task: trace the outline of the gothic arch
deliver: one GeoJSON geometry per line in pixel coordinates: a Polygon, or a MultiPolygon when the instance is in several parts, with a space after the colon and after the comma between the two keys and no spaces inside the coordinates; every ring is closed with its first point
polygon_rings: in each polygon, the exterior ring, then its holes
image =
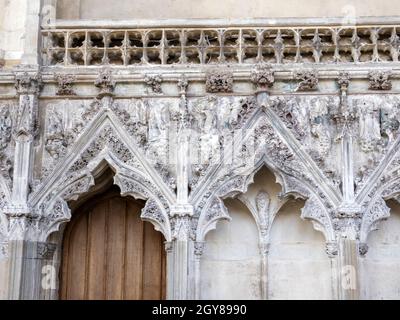
{"type": "Polygon", "coordinates": [[[370,233],[378,229],[380,222],[385,220],[390,217],[390,209],[386,203],[387,200],[394,200],[399,202],[400,188],[399,189],[400,178],[396,172],[391,179],[385,183],[376,186],[372,191],[372,196],[365,203],[365,212],[361,219],[360,232],[360,242],[366,244],[370,233]]]}
{"type": "Polygon", "coordinates": [[[90,188],[94,185],[95,173],[103,165],[107,164],[115,172],[114,183],[120,187],[123,196],[131,196],[137,199],[148,200],[142,214],[142,219],[153,223],[156,229],[163,233],[168,242],[171,238],[169,218],[169,208],[174,199],[175,195],[165,184],[155,171],[132,145],[123,130],[118,130],[119,123],[110,110],[105,109],[101,111],[83,135],[78,140],[69,152],[73,156],[68,156],[56,166],[51,177],[46,178],[44,182],[30,198],[32,207],[36,208],[36,213],[42,226],[39,233],[35,237],[44,242],[50,234],[58,230],[62,224],[68,222],[72,216],[67,202],[78,198],[88,192],[90,188]]]}
{"type": "Polygon", "coordinates": [[[123,167],[115,160],[116,157],[110,151],[89,163],[88,167],[95,167],[93,171],[89,171],[85,170],[82,174],[65,182],[57,187],[51,197],[40,204],[40,213],[47,226],[40,235],[40,241],[45,241],[51,233],[59,230],[62,225],[70,220],[71,216],[71,211],[67,203],[69,201],[76,200],[81,196],[87,193],[95,183],[95,177],[94,172],[100,169],[100,166],[108,165],[115,173],[114,178],[114,184],[121,188],[121,196],[131,196],[136,199],[146,200],[146,204],[142,212],[141,218],[152,223],[157,231],[162,233],[167,241],[171,241],[171,234],[169,220],[169,208],[167,200],[159,193],[152,188],[152,183],[141,175],[123,167]]]}
{"type": "Polygon", "coordinates": [[[225,181],[220,181],[214,189],[210,190],[207,194],[212,196],[203,198],[198,205],[201,209],[199,214],[195,237],[197,242],[202,242],[209,231],[216,229],[217,223],[221,220],[230,220],[230,216],[223,202],[224,199],[237,197],[238,195],[246,193],[248,186],[254,182],[254,177],[261,167],[265,165],[274,175],[279,183],[282,187],[282,192],[280,196],[286,202],[290,196],[306,200],[305,206],[302,210],[302,218],[311,220],[316,230],[322,232],[327,242],[335,242],[335,233],[331,219],[329,214],[325,208],[324,204],[319,195],[306,183],[294,177],[289,175],[277,168],[266,154],[257,153],[259,159],[254,167],[250,168],[245,172],[228,177],[225,181]]]}

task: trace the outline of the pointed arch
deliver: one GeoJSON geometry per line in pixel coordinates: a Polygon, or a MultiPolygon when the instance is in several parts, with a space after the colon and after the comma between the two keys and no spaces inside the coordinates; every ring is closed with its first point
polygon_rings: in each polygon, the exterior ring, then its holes
{"type": "Polygon", "coordinates": [[[390,216],[390,209],[386,203],[387,200],[394,200],[399,202],[400,190],[400,178],[399,174],[396,170],[391,179],[387,181],[380,185],[376,185],[374,190],[369,195],[368,199],[365,199],[364,204],[364,213],[361,220],[360,229],[360,243],[367,243],[369,235],[372,231],[378,230],[379,225],[382,221],[387,220],[390,216]]]}
{"type": "Polygon", "coordinates": [[[295,177],[289,175],[277,168],[266,154],[257,153],[259,158],[255,166],[239,174],[229,176],[223,181],[219,181],[215,188],[209,190],[204,198],[197,204],[200,209],[198,213],[198,222],[196,228],[196,241],[203,241],[209,231],[216,229],[217,223],[221,220],[231,220],[228,211],[224,204],[223,200],[229,198],[234,198],[241,194],[246,193],[250,184],[254,183],[254,177],[261,167],[265,166],[273,173],[276,178],[276,182],[282,186],[281,198],[287,200],[291,197],[304,199],[306,201],[301,217],[312,221],[315,229],[323,233],[327,242],[335,241],[335,233],[329,213],[319,195],[315,192],[311,186],[295,177]]]}
{"type": "Polygon", "coordinates": [[[273,173],[283,190],[282,197],[294,196],[306,200],[306,204],[302,211],[302,218],[311,220],[317,230],[322,232],[328,242],[336,241],[333,219],[334,219],[334,209],[341,203],[341,195],[339,189],[329,183],[320,169],[302,148],[300,144],[270,107],[270,99],[264,92],[257,96],[258,108],[248,120],[243,138],[236,141],[223,153],[236,155],[232,164],[228,165],[224,163],[213,167],[201,181],[201,187],[196,188],[190,196],[195,205],[197,218],[195,227],[197,240],[202,241],[207,232],[215,228],[218,220],[229,218],[224,207],[222,200],[246,192],[248,185],[253,182],[253,177],[262,165],[266,165],[273,173]]]}
{"type": "Polygon", "coordinates": [[[121,188],[121,196],[131,196],[136,199],[146,200],[145,208],[142,211],[142,219],[150,222],[154,225],[155,229],[163,234],[166,240],[170,242],[171,234],[169,220],[169,205],[166,199],[159,193],[155,192],[151,182],[144,177],[130,170],[120,167],[116,160],[114,155],[109,151],[108,153],[103,153],[88,164],[88,168],[93,168],[92,171],[86,169],[80,175],[74,176],[60,185],[47,197],[39,205],[39,212],[42,224],[41,232],[39,235],[39,241],[46,241],[49,235],[59,230],[63,224],[70,221],[71,217],[71,210],[68,205],[69,201],[77,200],[82,196],[88,193],[95,184],[95,171],[100,171],[98,167],[108,165],[114,172],[114,184],[121,188]]]}
{"type": "Polygon", "coordinates": [[[42,227],[36,236],[44,242],[50,234],[58,230],[62,224],[70,221],[71,215],[67,202],[78,198],[88,192],[90,188],[94,185],[95,173],[101,165],[107,164],[115,173],[114,183],[120,187],[123,195],[128,195],[138,199],[142,199],[148,201],[142,213],[142,219],[152,222],[156,229],[162,232],[168,242],[171,238],[170,226],[168,215],[170,206],[174,201],[175,196],[155,170],[143,157],[123,130],[118,120],[110,110],[105,109],[100,112],[96,119],[74,145],[66,158],[57,165],[52,174],[46,178],[30,199],[31,206],[36,208],[42,227]]]}

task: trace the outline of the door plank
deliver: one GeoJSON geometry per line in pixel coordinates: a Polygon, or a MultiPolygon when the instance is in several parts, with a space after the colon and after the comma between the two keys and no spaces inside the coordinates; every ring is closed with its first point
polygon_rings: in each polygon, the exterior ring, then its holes
{"type": "Polygon", "coordinates": [[[88,291],[87,299],[92,300],[100,300],[105,299],[105,272],[104,263],[106,256],[105,256],[106,230],[106,206],[96,206],[90,215],[91,219],[90,227],[88,229],[90,237],[89,259],[88,272],[87,293],[88,291]]]}
{"type": "Polygon", "coordinates": [[[65,232],[63,247],[63,257],[61,273],[60,299],[86,300],[136,300],[147,299],[152,300],[165,299],[165,291],[166,259],[162,235],[154,230],[152,224],[141,221],[140,214],[143,204],[130,198],[123,198],[113,190],[89,201],[73,213],[73,217],[65,232]]]}
{"type": "Polygon", "coordinates": [[[107,268],[106,281],[107,285],[106,296],[107,300],[122,300],[123,282],[124,261],[125,237],[125,223],[124,218],[126,210],[126,205],[124,200],[116,198],[114,199],[110,199],[108,203],[109,210],[108,227],[107,259],[107,268]]]}
{"type": "Polygon", "coordinates": [[[69,249],[68,264],[69,262],[68,274],[67,297],[77,300],[85,300],[85,287],[86,265],[87,243],[87,227],[88,217],[86,216],[75,224],[75,228],[72,230],[70,238],[74,240],[69,243],[69,249]]]}
{"type": "Polygon", "coordinates": [[[154,234],[154,227],[149,223],[145,223],[144,248],[144,264],[143,264],[146,268],[144,274],[144,279],[143,300],[161,300],[162,289],[161,284],[162,279],[162,275],[160,271],[162,263],[160,245],[161,241],[159,236],[154,234]]]}
{"type": "Polygon", "coordinates": [[[140,213],[140,208],[137,203],[130,201],[127,206],[127,224],[126,265],[125,275],[126,283],[126,294],[125,298],[128,300],[139,300],[143,299],[142,293],[143,289],[143,250],[144,224],[140,218],[139,211],[140,213]]]}

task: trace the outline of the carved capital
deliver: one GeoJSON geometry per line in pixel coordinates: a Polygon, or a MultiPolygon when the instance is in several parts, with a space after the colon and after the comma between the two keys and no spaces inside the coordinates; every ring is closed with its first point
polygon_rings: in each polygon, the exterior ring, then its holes
{"type": "Polygon", "coordinates": [[[177,216],[171,217],[171,221],[172,239],[176,241],[188,241],[190,237],[191,233],[191,219],[189,215],[185,215],[183,216],[177,216]]]}
{"type": "Polygon", "coordinates": [[[269,254],[270,248],[271,247],[270,243],[265,241],[261,241],[259,245],[261,254],[264,256],[267,256],[269,254]]]}
{"type": "Polygon", "coordinates": [[[167,241],[166,243],[165,241],[165,245],[164,243],[166,253],[169,254],[173,252],[173,242],[171,241],[167,241]]]}
{"type": "Polygon", "coordinates": [[[0,242],[0,260],[6,258],[10,257],[9,256],[9,246],[8,242],[0,242]]]}
{"type": "Polygon", "coordinates": [[[369,247],[367,243],[359,243],[358,246],[359,253],[361,256],[365,256],[367,253],[369,249],[369,247]]]}
{"type": "Polygon", "coordinates": [[[56,244],[48,243],[43,243],[39,242],[37,246],[37,255],[39,259],[47,260],[51,260],[53,257],[56,250],[57,246],[56,244]]]}
{"type": "Polygon", "coordinates": [[[29,210],[29,208],[20,208],[13,206],[15,207],[7,208],[5,209],[5,213],[8,218],[9,224],[9,240],[25,240],[29,239],[36,240],[40,232],[40,217],[29,210]]]}
{"type": "Polygon", "coordinates": [[[339,249],[338,248],[338,243],[336,242],[327,242],[326,245],[326,252],[329,257],[332,258],[336,257],[338,254],[339,249]]]}
{"type": "Polygon", "coordinates": [[[202,242],[197,241],[195,242],[194,243],[194,254],[198,257],[202,256],[204,252],[205,246],[206,243],[201,241],[202,242]]]}

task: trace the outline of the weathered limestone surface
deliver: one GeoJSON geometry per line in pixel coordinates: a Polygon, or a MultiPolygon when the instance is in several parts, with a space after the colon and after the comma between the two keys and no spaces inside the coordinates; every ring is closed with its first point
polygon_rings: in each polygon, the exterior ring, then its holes
{"type": "Polygon", "coordinates": [[[316,0],[288,0],[278,5],[272,0],[251,0],[244,5],[240,0],[226,0],[219,2],[208,0],[189,1],[183,0],[135,0],[135,6],[128,0],[117,0],[112,3],[105,3],[100,0],[58,0],[58,18],[63,19],[157,19],[172,19],[176,18],[185,19],[230,18],[250,18],[315,17],[362,16],[391,16],[396,14],[400,9],[396,2],[388,0],[379,1],[373,0],[341,0],[333,2],[323,2],[316,0]]]}
{"type": "Polygon", "coordinates": [[[201,280],[202,285],[201,296],[202,299],[261,299],[261,256],[259,250],[259,244],[257,227],[251,215],[245,207],[239,203],[232,202],[227,205],[229,211],[232,219],[231,222],[222,222],[218,227],[218,231],[213,231],[206,239],[207,245],[202,259],[201,272],[202,277],[201,280]]]}
{"type": "Polygon", "coordinates": [[[361,261],[361,299],[399,299],[400,280],[396,271],[400,267],[399,242],[400,213],[398,204],[392,203],[388,206],[391,208],[391,218],[382,223],[380,230],[372,234],[369,240],[369,252],[361,261]]]}
{"type": "Polygon", "coordinates": [[[0,68],[2,64],[1,61],[3,59],[3,63],[11,66],[19,63],[23,53],[23,45],[25,33],[25,27],[27,4],[27,0],[15,0],[9,1],[5,0],[1,0],[0,3],[0,68]]]}
{"type": "MultiPolygon", "coordinates": [[[[93,21],[111,17],[146,19],[148,12],[139,3],[133,16],[124,3],[98,6],[93,10],[94,1],[71,1],[68,9],[64,1],[0,1],[1,63],[6,65],[0,69],[0,299],[57,299],[62,248],[63,231],[70,220],[72,205],[95,190],[94,184],[109,167],[122,194],[145,202],[140,218],[153,224],[166,240],[167,262],[167,290],[169,299],[400,299],[399,255],[400,135],[400,19],[391,16],[398,4],[381,1],[353,1],[356,15],[367,16],[372,12],[382,17],[363,18],[362,22],[339,19],[288,19],[266,20],[254,19],[270,8],[269,3],[254,1],[247,7],[249,19],[226,20],[226,6],[215,10],[198,10],[176,1],[159,17],[171,20],[93,21]],[[195,12],[214,12],[197,18],[223,18],[218,20],[193,20],[195,12]],[[48,20],[50,13],[72,21],[48,20]]],[[[278,9],[289,17],[295,9],[297,16],[343,16],[341,4],[291,7],[289,0],[278,9]]],[[[238,11],[232,10],[232,18],[241,18],[238,11]]],[[[269,16],[278,18],[278,11],[272,11],[269,16]]]]}

